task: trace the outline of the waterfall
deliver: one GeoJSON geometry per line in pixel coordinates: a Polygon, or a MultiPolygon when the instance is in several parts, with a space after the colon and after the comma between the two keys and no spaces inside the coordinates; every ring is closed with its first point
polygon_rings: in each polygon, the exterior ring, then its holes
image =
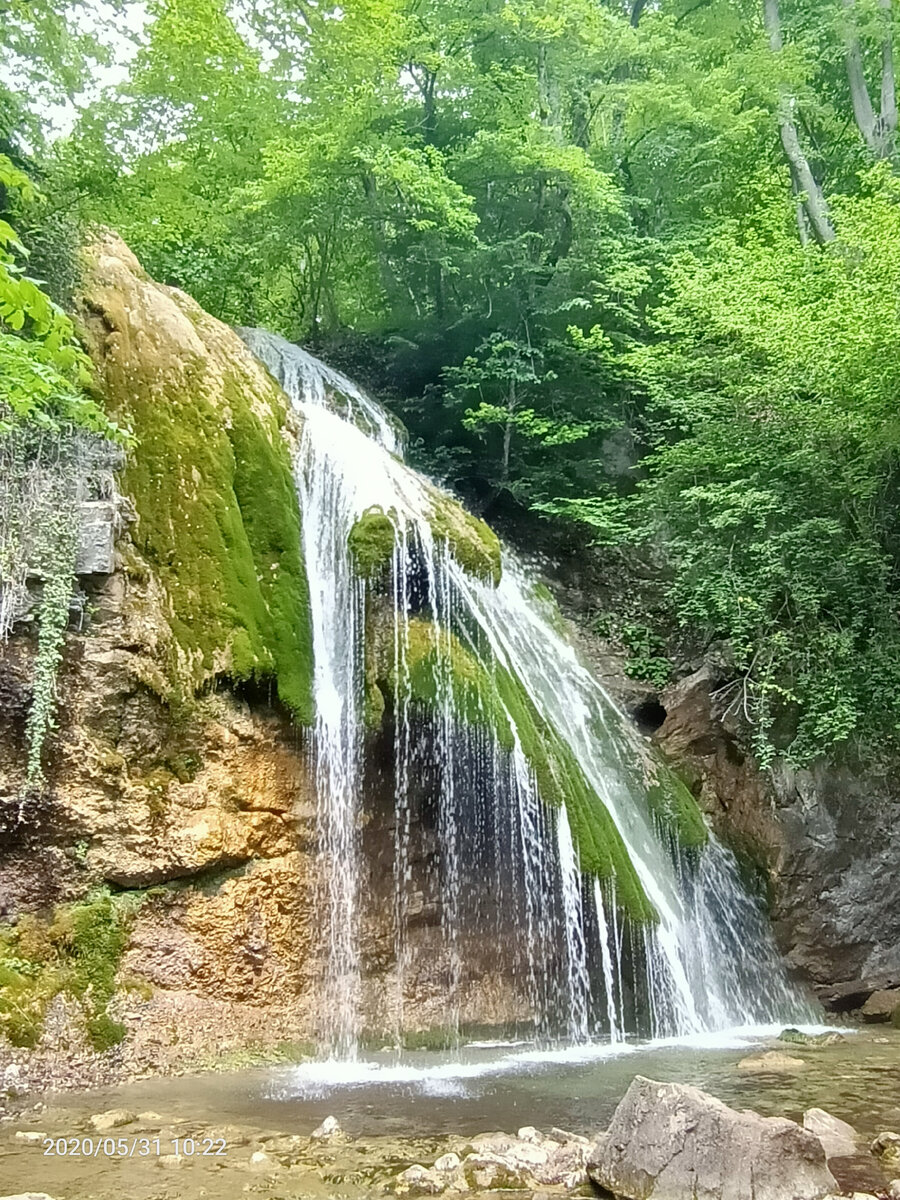
{"type": "Polygon", "coordinates": [[[458,1037],[472,980],[466,957],[473,935],[492,946],[514,976],[536,1037],[583,1041],[596,1036],[619,1041],[630,1028],[666,1037],[811,1016],[786,979],[762,913],[743,888],[733,856],[711,837],[682,852],[650,802],[648,749],[577,656],[526,565],[504,548],[500,580],[465,566],[447,530],[469,519],[451,498],[403,462],[401,437],[385,412],[352,382],[295,346],[262,330],[242,330],[242,338],[282,385],[302,423],[295,463],[314,634],[318,816],[325,955],[322,1044],[333,1057],[353,1057],[360,1029],[361,820],[368,702],[375,674],[389,693],[393,802],[394,1027],[401,1035],[410,973],[416,968],[410,937],[411,827],[416,790],[423,786],[422,747],[427,740],[429,790],[437,812],[441,938],[447,1029],[458,1037]],[[390,535],[387,561],[378,583],[363,580],[351,548],[356,527],[373,514],[390,535]]]}

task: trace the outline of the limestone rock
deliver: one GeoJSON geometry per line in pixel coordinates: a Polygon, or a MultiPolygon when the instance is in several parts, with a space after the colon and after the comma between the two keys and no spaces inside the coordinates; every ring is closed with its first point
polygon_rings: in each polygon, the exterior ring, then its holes
{"type": "Polygon", "coordinates": [[[0,1197],[0,1200],[53,1200],[53,1198],[46,1193],[26,1192],[0,1197]]]}
{"type": "Polygon", "coordinates": [[[135,1121],[137,1116],[132,1112],[124,1109],[112,1109],[90,1117],[90,1123],[96,1132],[105,1133],[113,1129],[127,1125],[135,1121]]]}
{"type": "Polygon", "coordinates": [[[46,1135],[44,1133],[36,1131],[17,1131],[15,1134],[15,1140],[28,1145],[38,1145],[42,1142],[46,1135]]]}
{"type": "Polygon", "coordinates": [[[900,1200],[900,1179],[894,1179],[888,1186],[887,1193],[890,1200],[900,1200]]]}
{"type": "Polygon", "coordinates": [[[507,1155],[498,1154],[485,1150],[468,1155],[462,1165],[463,1174],[470,1187],[483,1190],[498,1189],[508,1189],[512,1190],[533,1188],[537,1181],[528,1166],[507,1155]]]}
{"type": "Polygon", "coordinates": [[[827,1160],[836,1157],[856,1155],[858,1137],[852,1126],[819,1108],[812,1108],[803,1113],[803,1127],[815,1135],[822,1144],[827,1160]]]}
{"type": "Polygon", "coordinates": [[[862,1007],[860,1015],[866,1023],[882,1023],[890,1021],[894,1013],[900,1006],[900,988],[876,990],[868,997],[862,1007]]]}
{"type": "Polygon", "coordinates": [[[111,575],[115,568],[115,537],[119,523],[118,506],[115,500],[86,501],[78,506],[78,545],[76,563],[76,573],[80,575],[111,575]]]}
{"type": "Polygon", "coordinates": [[[590,1154],[587,1168],[592,1182],[626,1200],[761,1200],[820,1200],[838,1189],[827,1167],[823,1147],[816,1137],[792,1121],[733,1110],[720,1101],[693,1087],[657,1082],[637,1076],[616,1111],[607,1136],[602,1137],[590,1154]]]}
{"type": "Polygon", "coordinates": [[[338,1120],[330,1114],[311,1134],[312,1139],[322,1141],[328,1140],[338,1135],[342,1132],[338,1120]]]}
{"type": "Polygon", "coordinates": [[[746,1057],[738,1062],[737,1070],[753,1073],[791,1074],[804,1070],[808,1065],[804,1060],[775,1051],[769,1051],[761,1055],[746,1057]]]}
{"type": "Polygon", "coordinates": [[[448,1182],[436,1169],[430,1170],[419,1164],[414,1164],[402,1172],[396,1177],[392,1189],[399,1196],[417,1197],[439,1195],[447,1190],[448,1182]]]}
{"type": "Polygon", "coordinates": [[[452,1152],[448,1152],[437,1159],[434,1164],[434,1169],[440,1172],[456,1171],[461,1165],[461,1160],[458,1154],[452,1152]]]}

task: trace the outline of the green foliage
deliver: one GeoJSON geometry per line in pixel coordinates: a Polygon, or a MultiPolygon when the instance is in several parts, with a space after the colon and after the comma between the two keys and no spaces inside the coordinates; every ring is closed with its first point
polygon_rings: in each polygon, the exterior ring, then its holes
{"type": "Polygon", "coordinates": [[[107,1009],[116,991],[116,978],[126,941],[129,910],[126,901],[116,901],[103,891],[77,904],[58,906],[49,922],[36,917],[21,917],[17,924],[0,929],[0,1030],[14,1045],[34,1047],[40,1037],[47,1008],[55,995],[64,992],[78,1000],[84,1013],[88,1036],[94,1049],[101,1052],[120,1042],[125,1028],[109,1016],[107,1009]]]}
{"type": "MultiPolygon", "coordinates": [[[[116,456],[114,442],[127,442],[129,436],[106,417],[101,407],[82,390],[89,381],[88,359],[76,342],[72,323],[35,280],[24,272],[28,254],[10,223],[0,218],[0,465],[4,477],[0,495],[0,639],[4,638],[26,605],[29,573],[43,578],[38,611],[38,641],[33,670],[32,699],[26,726],[28,749],[25,786],[31,788],[42,780],[42,753],[48,732],[53,729],[57,678],[74,587],[78,536],[76,504],[97,476],[111,471],[116,456]]],[[[0,153],[0,191],[8,212],[33,206],[37,196],[29,177],[0,153]]]]}
{"type": "MultiPolygon", "coordinates": [[[[695,647],[716,643],[729,663],[733,703],[749,723],[762,761],[782,752],[798,763],[853,739],[893,743],[900,728],[897,679],[896,374],[898,143],[883,50],[897,35],[898,9],[875,0],[780,0],[778,37],[758,0],[598,4],[589,0],[355,0],[338,8],[276,1],[235,12],[221,0],[157,0],[125,81],[88,102],[72,135],[41,157],[59,210],[116,224],[154,275],[183,286],[216,315],[368,358],[375,383],[396,397],[424,465],[478,501],[479,511],[513,518],[536,513],[578,553],[591,538],[616,547],[667,588],[669,626],[695,647]],[[820,191],[838,235],[826,248],[808,247],[808,188],[820,191]],[[788,119],[811,175],[802,181],[784,149],[788,119]]],[[[22,144],[31,94],[74,87],[95,49],[65,34],[61,8],[13,4],[0,37],[12,56],[21,95],[0,91],[0,136],[22,144]],[[21,64],[29,36],[36,42],[35,70],[21,64]]],[[[31,350],[0,344],[17,397],[44,396],[40,411],[65,414],[80,394],[66,370],[41,358],[37,333],[31,350]]],[[[651,622],[624,635],[634,675],[660,687],[670,671],[651,622]]],[[[29,287],[8,270],[0,301],[18,322],[29,287]]],[[[253,674],[264,660],[254,633],[238,659],[253,674]]]]}
{"type": "Polygon", "coordinates": [[[669,600],[678,625],[707,641],[726,641],[734,667],[733,704],[753,724],[755,749],[764,763],[777,751],[801,763],[854,737],[899,743],[900,634],[895,613],[898,428],[894,407],[900,360],[894,288],[900,285],[895,256],[900,248],[897,184],[882,168],[863,179],[864,195],[835,206],[842,229],[841,243],[825,253],[804,249],[783,230],[721,235],[708,258],[683,254],[670,267],[668,296],[656,315],[660,339],[630,355],[633,368],[652,398],[653,452],[642,462],[647,474],[634,497],[580,507],[576,515],[594,525],[600,537],[634,538],[664,544],[672,572],[669,600]]]}
{"type": "Polygon", "coordinates": [[[28,752],[26,772],[26,786],[31,787],[42,778],[42,753],[47,735],[53,727],[56,695],[56,680],[63,653],[65,633],[69,618],[69,606],[74,586],[77,548],[77,531],[68,512],[47,513],[33,545],[34,552],[32,567],[43,568],[44,576],[40,608],[38,642],[32,677],[32,698],[26,725],[28,752]]]}

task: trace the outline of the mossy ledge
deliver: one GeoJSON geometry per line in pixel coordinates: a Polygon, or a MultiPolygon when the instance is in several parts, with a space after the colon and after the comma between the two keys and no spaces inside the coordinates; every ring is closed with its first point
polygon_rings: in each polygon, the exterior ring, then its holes
{"type": "Polygon", "coordinates": [[[301,549],[300,518],[285,435],[288,417],[284,394],[230,329],[212,318],[184,293],[152,283],[119,238],[105,234],[87,251],[81,325],[110,414],[133,431],[137,443],[121,479],[138,515],[131,536],[139,556],[166,591],[170,640],[157,653],[164,658],[165,700],[184,702],[215,677],[276,679],[279,700],[304,724],[313,720],[311,631],[308,590],[301,549]]]}
{"type": "Polygon", "coordinates": [[[365,511],[354,523],[348,536],[348,546],[357,572],[362,579],[371,580],[383,574],[391,562],[397,538],[397,530],[390,516],[379,506],[373,506],[365,511]]]}
{"type": "Polygon", "coordinates": [[[453,558],[470,574],[496,586],[501,579],[501,545],[498,537],[486,523],[470,513],[454,498],[433,487],[428,488],[432,508],[430,527],[436,540],[446,542],[453,558]]]}
{"type": "Polygon", "coordinates": [[[662,827],[670,832],[681,846],[688,849],[697,849],[707,844],[709,831],[699,806],[691,791],[673,770],[661,763],[655,763],[647,787],[647,800],[652,814],[662,827]]]}
{"type": "MultiPolygon", "coordinates": [[[[505,750],[513,751],[516,735],[534,774],[542,801],[556,807],[565,806],[582,871],[601,879],[613,881],[618,904],[629,917],[641,923],[656,921],[657,915],[638,878],[621,837],[600,796],[592,789],[575,757],[561,737],[544,722],[520,681],[500,664],[485,665],[477,655],[454,637],[439,646],[436,626],[426,619],[410,621],[407,656],[408,687],[411,701],[429,711],[435,708],[442,690],[442,672],[448,672],[457,719],[471,726],[489,728],[505,750]]],[[[375,672],[381,691],[396,698],[397,683],[392,659],[378,662],[375,672]]]]}
{"type": "Polygon", "coordinates": [[[106,1009],[116,990],[116,979],[125,945],[131,897],[114,898],[102,892],[79,903],[57,907],[49,921],[32,915],[21,918],[16,925],[0,927],[0,1029],[14,1046],[34,1047],[40,1038],[47,1010],[54,997],[63,992],[77,999],[83,1008],[87,1035],[94,1049],[101,1052],[120,1042],[125,1034],[124,1027],[110,1017],[106,1009]]]}

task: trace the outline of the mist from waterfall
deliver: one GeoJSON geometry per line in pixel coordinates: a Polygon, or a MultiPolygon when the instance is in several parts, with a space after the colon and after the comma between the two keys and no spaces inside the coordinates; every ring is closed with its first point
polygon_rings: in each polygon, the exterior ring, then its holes
{"type": "Polygon", "coordinates": [[[742,1025],[809,1020],[814,1014],[787,981],[761,909],[743,887],[734,857],[711,836],[706,846],[682,854],[657,824],[647,803],[644,768],[647,747],[576,655],[537,589],[534,573],[506,548],[499,585],[468,573],[433,529],[437,488],[403,462],[401,440],[388,415],[355,384],[299,348],[263,330],[242,330],[240,335],[282,385],[302,423],[294,470],[301,510],[315,653],[317,806],[325,970],[321,1046],[333,1058],[354,1058],[361,1029],[360,935],[362,896],[361,800],[364,793],[367,590],[355,569],[348,540],[358,518],[375,509],[389,518],[396,534],[384,604],[391,629],[394,985],[390,1021],[400,1036],[408,975],[415,967],[410,939],[411,822],[425,730],[432,769],[439,853],[441,938],[446,987],[445,1023],[458,1037],[464,1017],[468,977],[466,947],[473,935],[496,939],[510,957],[534,1036],[545,1041],[620,1041],[627,1032],[672,1037],[742,1025]],[[534,709],[574,756],[587,782],[603,803],[658,919],[642,925],[623,917],[614,880],[583,875],[567,809],[544,803],[511,711],[512,747],[501,746],[486,723],[468,727],[461,719],[451,660],[458,644],[490,671],[498,666],[517,680],[534,709]],[[424,622],[429,630],[434,674],[431,711],[423,715],[410,687],[411,643],[424,622]],[[501,920],[517,934],[502,940],[501,920]]]}

